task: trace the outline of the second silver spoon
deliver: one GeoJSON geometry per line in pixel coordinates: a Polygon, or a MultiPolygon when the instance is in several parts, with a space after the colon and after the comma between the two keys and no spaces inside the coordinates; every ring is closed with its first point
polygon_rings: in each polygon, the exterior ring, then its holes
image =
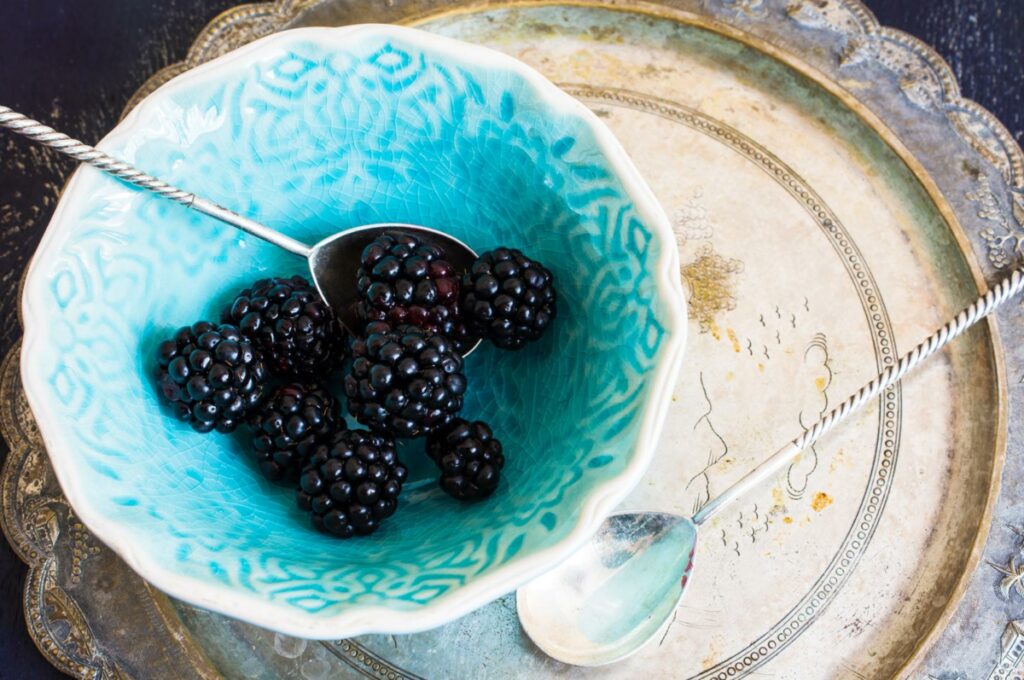
{"type": "Polygon", "coordinates": [[[582,666],[598,666],[621,660],[636,652],[664,630],[690,583],[699,525],[760,484],[776,475],[808,446],[875,397],[1024,288],[1024,269],[1018,269],[855,393],[703,507],[691,518],[659,512],[624,513],[608,517],[592,540],[563,563],[517,590],[518,619],[529,636],[547,655],[564,662],[582,666]]]}

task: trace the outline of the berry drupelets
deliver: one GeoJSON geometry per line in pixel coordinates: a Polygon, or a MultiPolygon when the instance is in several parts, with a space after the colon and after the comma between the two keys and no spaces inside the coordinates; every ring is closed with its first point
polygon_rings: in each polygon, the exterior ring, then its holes
{"type": "Polygon", "coordinates": [[[235,324],[257,347],[270,370],[281,377],[307,379],[323,377],[339,366],[343,357],[345,342],[344,334],[330,310],[310,283],[300,276],[288,278],[269,278],[260,280],[242,291],[221,313],[222,322],[235,324]]]}
{"type": "Polygon", "coordinates": [[[458,418],[467,384],[461,355],[483,337],[499,348],[516,350],[541,337],[556,317],[556,296],[550,271],[513,248],[497,248],[478,257],[468,272],[455,271],[442,250],[400,230],[388,230],[364,249],[354,284],[361,323],[350,340],[316,289],[302,277],[261,279],[239,293],[221,314],[222,326],[202,321],[181,329],[158,347],[158,389],[176,416],[200,432],[232,432],[241,422],[250,426],[246,436],[259,472],[269,480],[296,483],[297,501],[318,531],[344,538],[372,533],[397,510],[399,494],[408,473],[396,456],[395,438],[427,437],[427,452],[440,470],[440,487],[461,502],[486,498],[497,491],[505,463],[503,446],[486,423],[458,418]],[[349,412],[369,430],[349,430],[325,381],[342,363],[348,348],[352,355],[342,382],[349,412]]]}
{"type": "Polygon", "coordinates": [[[352,363],[343,383],[350,413],[370,429],[403,438],[417,437],[431,432],[448,424],[462,407],[462,396],[466,388],[466,379],[462,372],[463,363],[461,355],[447,337],[411,326],[394,329],[383,321],[367,324],[364,337],[355,338],[351,343],[352,363]]]}
{"type": "Polygon", "coordinates": [[[439,248],[421,241],[416,236],[398,231],[390,231],[381,235],[364,248],[356,280],[357,289],[361,299],[356,310],[363,322],[384,321],[394,327],[409,325],[447,336],[457,343],[459,351],[465,351],[472,343],[459,317],[460,285],[458,275],[439,248]]]}
{"type": "Polygon", "coordinates": [[[252,447],[258,467],[262,475],[270,480],[294,479],[314,446],[345,427],[339,416],[337,403],[331,394],[318,385],[307,385],[293,383],[278,387],[254,413],[249,423],[253,434],[252,447]]]}
{"type": "Polygon", "coordinates": [[[537,262],[530,259],[517,250],[508,248],[498,248],[481,255],[474,263],[470,272],[465,274],[462,281],[462,316],[471,334],[488,339],[500,348],[516,350],[541,337],[556,316],[556,296],[551,272],[537,262]]]}
{"type": "Polygon", "coordinates": [[[484,498],[492,494],[498,485],[501,471],[505,462],[501,442],[493,436],[491,428],[485,423],[478,421],[470,422],[463,419],[455,419],[444,431],[430,435],[427,440],[427,453],[441,470],[440,486],[448,494],[460,500],[472,500],[484,498]]]}
{"type": "Polygon", "coordinates": [[[178,330],[172,338],[160,344],[157,351],[158,359],[157,381],[161,393],[178,419],[188,423],[198,432],[208,432],[214,429],[224,433],[231,432],[259,405],[265,394],[265,370],[263,362],[250,343],[235,326],[217,325],[202,321],[178,330]]]}
{"type": "Polygon", "coordinates": [[[337,433],[328,441],[315,447],[302,471],[297,494],[299,508],[310,513],[313,525],[319,531],[343,538],[373,533],[382,521],[394,514],[407,470],[397,458],[393,439],[363,430],[346,430],[337,433]]]}

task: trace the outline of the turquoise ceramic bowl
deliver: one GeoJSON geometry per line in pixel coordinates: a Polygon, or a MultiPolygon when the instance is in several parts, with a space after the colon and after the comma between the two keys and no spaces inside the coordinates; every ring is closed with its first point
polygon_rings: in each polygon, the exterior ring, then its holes
{"type": "Polygon", "coordinates": [[[509,463],[500,490],[485,502],[462,505],[442,494],[415,444],[401,450],[414,472],[395,516],[370,538],[342,541],[317,534],[294,504],[292,490],[263,481],[247,458],[242,437],[195,433],[162,410],[153,382],[154,348],[173,329],[216,314],[238,288],[260,276],[303,273],[304,260],[85,168],[71,180],[29,271],[24,293],[23,383],[63,489],[81,519],[143,577],[172,596],[283,632],[304,637],[335,638],[367,632],[409,632],[440,625],[511,590],[564,558],[590,536],[641,476],[652,456],[683,346],[685,314],[675,247],[667,219],[619,145],[593,114],[523,64],[496,52],[407,29],[361,25],[342,29],[305,29],[277,34],[188,72],[147,98],[100,146],[108,152],[309,243],[343,228],[382,221],[415,223],[447,231],[480,251],[502,244],[521,248],[553,269],[560,293],[559,317],[545,338],[519,353],[482,346],[466,361],[470,387],[464,415],[489,421],[504,443],[509,463]]]}

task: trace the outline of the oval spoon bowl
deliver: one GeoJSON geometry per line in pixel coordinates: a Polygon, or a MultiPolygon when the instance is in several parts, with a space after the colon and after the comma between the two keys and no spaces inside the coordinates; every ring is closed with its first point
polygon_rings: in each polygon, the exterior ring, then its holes
{"type": "Polygon", "coordinates": [[[593,540],[556,568],[517,590],[517,611],[524,630],[545,653],[561,661],[580,666],[599,666],[613,663],[631,655],[653,640],[665,627],[683,595],[692,570],[698,529],[689,518],[663,513],[631,513],[610,516],[593,540]]]}

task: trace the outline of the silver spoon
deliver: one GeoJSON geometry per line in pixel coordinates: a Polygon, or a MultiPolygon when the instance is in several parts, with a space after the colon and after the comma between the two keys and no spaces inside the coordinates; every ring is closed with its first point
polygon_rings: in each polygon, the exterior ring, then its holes
{"type": "MultiPolygon", "coordinates": [[[[79,161],[87,163],[114,177],[181,204],[307,259],[312,279],[321,296],[331,308],[339,322],[350,331],[358,329],[359,325],[355,307],[357,293],[354,280],[363,248],[379,235],[392,229],[414,234],[422,240],[442,249],[448,262],[460,273],[468,270],[478,255],[465,244],[442,232],[422,226],[396,223],[365,225],[333,234],[310,246],[208,200],[170,185],[96,149],[12,110],[0,104],[0,125],[31,140],[54,149],[79,161]]],[[[478,345],[478,341],[465,352],[466,356],[478,345]]]]}
{"type": "Polygon", "coordinates": [[[598,666],[621,660],[636,652],[663,630],[682,598],[690,578],[699,526],[750,490],[779,473],[791,461],[833,427],[896,382],[922,362],[1024,288],[1024,269],[1018,269],[878,376],[703,507],[691,518],[656,512],[644,512],[612,515],[605,521],[593,539],[563,563],[517,591],[517,607],[520,624],[540,649],[557,660],[580,666],[598,666]]]}

